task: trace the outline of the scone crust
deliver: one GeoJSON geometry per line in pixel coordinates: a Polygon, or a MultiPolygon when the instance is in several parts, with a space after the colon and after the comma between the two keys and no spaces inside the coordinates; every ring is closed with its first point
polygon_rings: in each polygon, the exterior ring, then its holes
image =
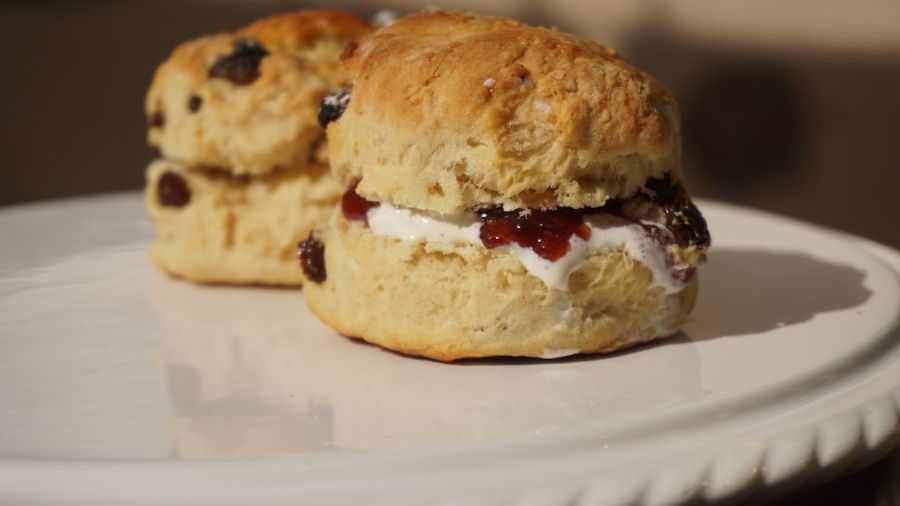
{"type": "Polygon", "coordinates": [[[256,22],[238,31],[205,36],[181,44],[157,70],[145,99],[145,112],[151,120],[148,133],[148,143],[159,148],[166,158],[181,160],[190,166],[214,167],[237,174],[262,174],[299,165],[312,159],[325,159],[324,134],[317,120],[318,107],[323,96],[341,86],[346,80],[337,59],[348,42],[355,41],[369,32],[366,22],[352,14],[340,11],[312,10],[274,16],[256,22]],[[254,39],[269,53],[258,64],[259,77],[249,84],[236,84],[224,78],[210,78],[209,70],[219,58],[232,53],[235,42],[244,39],[254,39]],[[191,111],[188,106],[191,100],[200,101],[199,109],[191,111]],[[152,118],[160,118],[162,124],[154,124],[152,118]]]}
{"type": "Polygon", "coordinates": [[[652,286],[651,272],[620,248],[597,251],[569,279],[570,292],[548,289],[539,279],[530,275],[512,254],[490,251],[478,245],[406,241],[374,235],[363,223],[347,221],[336,211],[328,227],[314,235],[324,246],[326,278],[323,283],[304,282],[304,298],[314,314],[343,335],[359,338],[398,352],[445,361],[474,357],[503,356],[541,357],[560,352],[600,353],[620,349],[676,332],[691,309],[697,294],[696,279],[680,292],[667,296],[662,288],[652,286]]]}
{"type": "Polygon", "coordinates": [[[350,103],[342,116],[328,126],[330,159],[335,173],[343,182],[362,177],[359,192],[367,198],[425,210],[455,212],[489,203],[502,204],[507,208],[600,206],[609,198],[629,196],[646,180],[670,172],[680,177],[679,112],[671,94],[652,77],[623,61],[614,50],[552,29],[532,27],[508,19],[456,13],[435,12],[408,16],[362,41],[344,62],[355,76],[350,103]]]}
{"type": "Polygon", "coordinates": [[[239,177],[211,170],[187,170],[183,164],[167,160],[155,160],[146,170],[145,205],[156,229],[156,237],[150,249],[151,260],[162,270],[174,276],[202,283],[243,284],[298,286],[303,280],[296,256],[297,243],[309,234],[310,230],[326,222],[341,193],[340,187],[328,173],[328,167],[322,163],[257,177],[239,177]],[[190,200],[183,208],[161,206],[158,192],[158,179],[166,172],[173,172],[187,183],[191,193],[190,200]]]}

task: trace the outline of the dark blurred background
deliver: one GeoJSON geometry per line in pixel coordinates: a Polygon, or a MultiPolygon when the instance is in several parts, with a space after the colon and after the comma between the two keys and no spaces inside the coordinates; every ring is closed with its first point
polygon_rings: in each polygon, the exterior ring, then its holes
{"type": "MultiPolygon", "coordinates": [[[[672,89],[682,106],[685,165],[692,191],[699,195],[765,209],[856,233],[900,248],[900,229],[891,218],[900,215],[900,199],[895,197],[900,157],[900,2],[821,0],[730,2],[655,0],[620,2],[609,0],[500,0],[496,1],[450,0],[439,4],[444,8],[503,14],[585,35],[619,49],[625,57],[653,73],[672,89]]],[[[355,0],[338,3],[276,0],[108,1],[57,1],[0,1],[0,42],[3,48],[0,100],[3,105],[0,129],[0,205],[81,194],[140,188],[144,166],[155,154],[144,142],[143,95],[154,68],[180,40],[213,31],[237,27],[259,16],[304,6],[344,6],[368,16],[381,7],[407,12],[421,9],[427,2],[388,0],[378,3],[355,0]]]]}
{"type": "MultiPolygon", "coordinates": [[[[618,48],[625,58],[654,74],[672,90],[682,106],[685,167],[693,194],[769,210],[847,231],[900,247],[900,200],[895,196],[900,180],[900,1],[888,0],[849,2],[838,0],[759,0],[754,2],[566,0],[451,0],[440,2],[350,0],[338,3],[277,0],[201,0],[179,1],[122,0],[58,1],[0,1],[0,104],[0,205],[77,195],[140,188],[145,166],[155,155],[146,144],[142,100],[153,71],[179,41],[213,31],[238,27],[257,17],[306,6],[342,6],[367,16],[384,7],[401,13],[418,10],[429,4],[514,17],[537,24],[553,25],[618,48]]],[[[888,462],[882,462],[868,471],[788,498],[783,504],[869,504],[887,477],[888,462]]]]}

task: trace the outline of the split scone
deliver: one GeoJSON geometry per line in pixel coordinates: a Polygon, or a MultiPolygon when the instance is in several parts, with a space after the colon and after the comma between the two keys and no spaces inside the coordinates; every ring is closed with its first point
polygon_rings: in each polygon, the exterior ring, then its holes
{"type": "Polygon", "coordinates": [[[682,187],[678,109],[668,91],[651,77],[626,63],[612,50],[555,30],[533,27],[500,18],[441,12],[407,16],[362,42],[344,61],[355,77],[352,88],[323,100],[322,116],[332,120],[327,128],[332,172],[347,189],[328,225],[310,235],[301,245],[301,262],[306,276],[305,297],[312,311],[335,330],[400,352],[444,360],[503,355],[551,358],[580,353],[607,352],[675,333],[691,309],[697,294],[696,266],[704,261],[709,239],[705,221],[682,187]]]}
{"type": "Polygon", "coordinates": [[[291,252],[314,225],[322,224],[323,207],[336,204],[342,192],[322,165],[328,161],[324,132],[316,119],[321,98],[347,84],[338,58],[346,46],[370,32],[365,21],[347,12],[315,10],[272,16],[237,31],[206,36],[181,44],[156,71],[144,104],[149,124],[148,142],[160,149],[164,159],[151,163],[146,175],[146,205],[159,233],[150,254],[157,265],[170,274],[201,282],[299,285],[302,280],[291,252]]]}

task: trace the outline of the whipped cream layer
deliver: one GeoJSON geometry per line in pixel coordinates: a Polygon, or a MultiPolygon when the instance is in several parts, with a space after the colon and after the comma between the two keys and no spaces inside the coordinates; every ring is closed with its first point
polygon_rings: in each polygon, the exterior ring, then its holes
{"type": "MultiPolygon", "coordinates": [[[[645,227],[655,227],[666,230],[655,223],[638,224],[612,215],[602,213],[586,217],[585,222],[591,229],[590,239],[585,240],[573,234],[569,240],[569,251],[562,257],[553,261],[541,257],[530,248],[522,247],[515,243],[494,248],[493,251],[508,252],[514,255],[531,275],[541,279],[548,288],[568,291],[569,275],[580,267],[593,251],[624,247],[630,256],[650,270],[653,277],[653,285],[662,287],[667,294],[676,293],[686,284],[673,275],[673,269],[666,266],[666,251],[648,235],[645,227]]],[[[474,213],[440,214],[395,207],[383,202],[367,211],[368,226],[374,234],[397,238],[402,240],[475,244],[484,246],[479,236],[482,223],[474,213]]]]}

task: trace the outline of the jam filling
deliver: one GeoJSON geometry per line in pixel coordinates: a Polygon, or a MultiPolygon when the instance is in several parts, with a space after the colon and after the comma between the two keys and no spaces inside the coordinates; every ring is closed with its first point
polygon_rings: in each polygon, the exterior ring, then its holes
{"type": "Polygon", "coordinates": [[[482,222],[479,235],[484,246],[491,249],[514,242],[524,248],[530,248],[539,256],[550,261],[554,261],[564,256],[570,249],[570,239],[573,234],[584,240],[590,239],[591,229],[584,221],[584,211],[568,208],[561,208],[546,211],[536,210],[526,213],[515,211],[506,212],[499,208],[478,210],[478,215],[482,222]]]}
{"type": "Polygon", "coordinates": [[[238,85],[246,85],[255,81],[259,76],[259,65],[262,59],[269,55],[269,52],[254,39],[242,39],[235,42],[233,52],[218,59],[208,71],[208,77],[213,78],[224,78],[238,85]]]}
{"type": "Polygon", "coordinates": [[[341,203],[342,212],[345,218],[349,220],[355,220],[367,222],[367,214],[369,210],[380,205],[378,202],[369,201],[357,193],[356,189],[359,183],[359,179],[352,181],[342,198],[341,203]]]}
{"type": "Polygon", "coordinates": [[[161,206],[166,207],[182,208],[190,202],[191,198],[191,191],[186,181],[179,175],[171,171],[167,171],[157,180],[157,194],[158,200],[161,206]]]}
{"type": "Polygon", "coordinates": [[[298,254],[301,266],[304,273],[308,279],[316,283],[321,283],[325,281],[327,276],[325,265],[324,256],[325,245],[315,238],[314,232],[311,232],[307,239],[301,241],[298,245],[298,254]]]}
{"type": "MultiPolygon", "coordinates": [[[[481,209],[476,212],[482,224],[478,233],[484,246],[490,249],[515,243],[524,248],[530,248],[542,258],[553,261],[563,257],[570,249],[570,239],[574,235],[586,241],[591,238],[591,229],[584,220],[586,216],[603,213],[618,217],[641,226],[649,238],[667,252],[666,264],[670,268],[674,266],[674,259],[669,250],[671,245],[676,244],[683,248],[694,246],[705,248],[711,243],[706,221],[680,184],[674,184],[667,175],[665,179],[650,180],[645,187],[650,193],[637,195],[628,199],[612,200],[601,207],[576,209],[562,207],[554,210],[504,211],[499,207],[481,209]],[[665,227],[645,223],[640,217],[631,215],[626,210],[631,199],[653,202],[661,210],[665,223],[665,227]]],[[[350,185],[342,198],[341,206],[344,217],[349,220],[367,221],[367,212],[380,203],[367,200],[355,192],[360,180],[355,180],[350,185]]],[[[674,278],[684,281],[690,280],[694,271],[692,267],[671,271],[674,278]]]]}

